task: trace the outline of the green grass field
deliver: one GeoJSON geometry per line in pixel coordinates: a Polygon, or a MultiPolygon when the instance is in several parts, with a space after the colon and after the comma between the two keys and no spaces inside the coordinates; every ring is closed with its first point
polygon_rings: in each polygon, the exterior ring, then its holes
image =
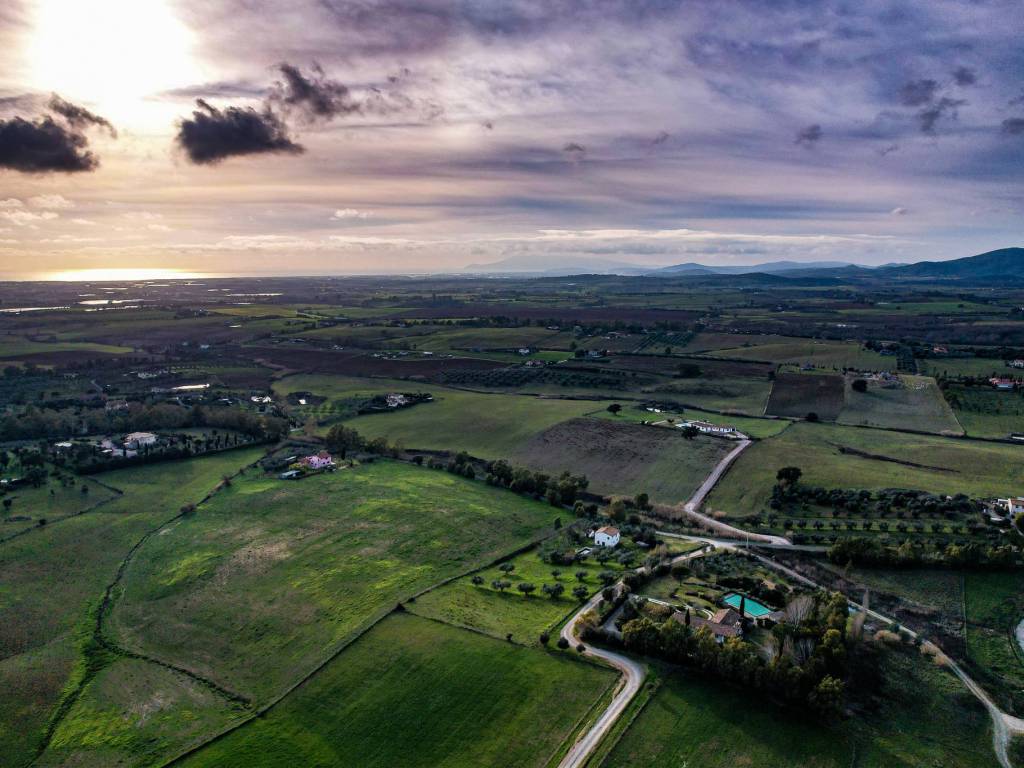
{"type": "Polygon", "coordinates": [[[248,724],[185,761],[188,768],[247,766],[358,766],[362,768],[507,766],[511,768],[542,768],[579,721],[615,679],[615,674],[565,655],[526,648],[407,614],[394,614],[378,625],[267,715],[248,724]]]}
{"type": "Polygon", "coordinates": [[[1012,375],[1015,371],[1020,370],[1008,367],[1003,360],[988,358],[931,358],[918,361],[919,369],[931,376],[946,378],[967,377],[979,377],[988,378],[994,376],[1012,375]]]}
{"type": "Polygon", "coordinates": [[[685,405],[713,410],[758,416],[763,414],[771,389],[771,382],[766,379],[759,379],[735,376],[724,376],[713,380],[701,379],[684,379],[668,380],[643,389],[644,394],[655,399],[661,398],[679,402],[685,405]]]}
{"type": "Polygon", "coordinates": [[[535,549],[507,561],[516,567],[509,575],[494,566],[478,572],[485,582],[480,585],[472,584],[472,576],[465,576],[426,594],[407,606],[412,613],[458,626],[471,628],[501,639],[512,632],[514,642],[537,645],[541,631],[550,630],[579,608],[580,603],[571,593],[574,587],[582,583],[592,594],[604,587],[598,576],[602,571],[620,572],[623,568],[612,560],[603,565],[592,559],[569,566],[553,566],[543,561],[535,549]],[[554,600],[541,592],[541,585],[560,583],[566,591],[554,600]],[[528,581],[538,588],[530,597],[516,590],[516,584],[528,581]],[[490,584],[496,580],[507,580],[513,584],[505,593],[494,589],[490,584]],[[562,571],[557,579],[552,574],[553,568],[562,571]],[[581,580],[574,574],[585,571],[585,578],[581,580]]]}
{"type": "Polygon", "coordinates": [[[128,354],[134,350],[130,347],[106,344],[83,342],[37,342],[15,337],[0,337],[0,359],[11,359],[26,356],[65,352],[88,352],[112,355],[128,354]]]}
{"type": "Polygon", "coordinates": [[[933,378],[920,376],[901,376],[902,388],[887,388],[870,381],[867,392],[859,393],[851,388],[853,377],[847,377],[845,403],[837,419],[838,423],[914,430],[958,435],[964,432],[933,378]]]}
{"type": "Polygon", "coordinates": [[[950,385],[946,392],[947,398],[953,406],[955,414],[969,435],[981,437],[1006,438],[1012,433],[1024,431],[1024,398],[1020,391],[1006,392],[983,387],[969,387],[950,385]]]}
{"type": "Polygon", "coordinates": [[[291,482],[251,474],[220,493],[197,513],[147,541],[124,576],[124,592],[111,617],[111,633],[125,646],[192,670],[262,703],[309,670],[366,623],[416,592],[525,544],[550,525],[557,514],[547,505],[447,473],[394,462],[383,461],[291,482]]]}
{"type": "Polygon", "coordinates": [[[525,446],[531,438],[558,423],[606,408],[609,402],[552,399],[518,395],[488,394],[423,387],[434,394],[434,402],[394,412],[362,416],[348,420],[347,424],[369,438],[384,437],[390,442],[400,441],[408,448],[465,450],[475,456],[492,459],[509,457],[525,446]]]}
{"type": "Polygon", "coordinates": [[[773,343],[759,343],[750,347],[719,348],[713,352],[714,356],[751,360],[762,360],[780,364],[792,364],[797,365],[810,364],[816,367],[830,369],[854,368],[864,370],[895,370],[895,358],[883,356],[871,350],[865,349],[859,342],[852,342],[776,337],[773,343]]]}
{"type": "MultiPolygon", "coordinates": [[[[115,497],[115,493],[88,478],[73,478],[74,482],[62,483],[50,474],[39,488],[26,486],[14,489],[3,496],[3,500],[10,500],[10,507],[0,507],[0,540],[38,525],[42,522],[50,524],[107,502],[115,497]],[[83,485],[88,489],[82,493],[83,485]]],[[[18,476],[20,472],[16,467],[5,472],[9,476],[18,476]]]]}
{"type": "Polygon", "coordinates": [[[804,472],[803,482],[812,485],[857,489],[909,488],[949,494],[964,493],[980,497],[998,496],[1024,484],[1024,447],[1016,445],[974,442],[936,436],[918,435],[819,424],[797,423],[777,436],[754,444],[744,452],[708,498],[707,508],[735,515],[749,515],[766,508],[778,469],[787,466],[799,466],[804,472]],[[842,448],[851,449],[891,460],[842,453],[842,448]],[[923,466],[910,466],[900,462],[916,463],[923,466]]]}
{"type": "Polygon", "coordinates": [[[912,652],[893,652],[885,660],[886,683],[878,712],[858,713],[857,718],[827,726],[748,694],[683,672],[666,675],[664,682],[603,763],[602,768],[677,768],[685,765],[706,768],[732,768],[739,766],[782,768],[968,768],[995,768],[998,764],[993,751],[988,714],[952,675],[912,652]]]}
{"type": "Polygon", "coordinates": [[[966,615],[966,654],[971,663],[985,672],[981,681],[1009,712],[1019,715],[1024,714],[1024,653],[1018,644],[1013,630],[1024,617],[1024,575],[1017,573],[967,573],[964,578],[964,607],[966,615]]]}
{"type": "Polygon", "coordinates": [[[104,473],[95,477],[124,491],[124,495],[94,511],[37,529],[0,545],[0,687],[5,695],[0,698],[0,765],[20,765],[26,763],[34,751],[48,719],[78,661],[76,630],[86,624],[90,607],[95,606],[130,548],[150,529],[176,514],[183,503],[199,501],[226,475],[255,460],[263,452],[258,449],[244,449],[186,461],[170,462],[104,473]]]}

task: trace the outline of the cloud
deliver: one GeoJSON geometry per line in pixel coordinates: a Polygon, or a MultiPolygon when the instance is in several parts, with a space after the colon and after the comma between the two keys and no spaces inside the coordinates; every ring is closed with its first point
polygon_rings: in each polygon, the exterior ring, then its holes
{"type": "Polygon", "coordinates": [[[47,195],[40,195],[29,198],[28,203],[33,207],[51,210],[58,210],[74,208],[76,204],[59,194],[51,194],[47,195]]]}
{"type": "Polygon", "coordinates": [[[14,198],[7,198],[9,199],[0,200],[0,210],[9,209],[19,208],[23,208],[24,204],[21,200],[14,198]]]}
{"type": "Polygon", "coordinates": [[[33,226],[39,222],[51,220],[59,218],[58,214],[50,211],[46,211],[38,213],[22,209],[15,209],[13,210],[0,210],[0,220],[18,226],[33,226]]]}
{"type": "Polygon", "coordinates": [[[907,208],[903,207],[897,207],[890,210],[890,215],[899,216],[905,216],[909,212],[907,208]]]}
{"type": "Polygon", "coordinates": [[[1002,133],[1009,135],[1019,135],[1024,134],[1024,118],[1016,117],[1003,120],[1001,127],[1002,133]]]}
{"type": "Polygon", "coordinates": [[[910,107],[926,105],[932,102],[938,90],[939,86],[938,82],[932,79],[921,79],[908,82],[901,88],[899,96],[902,104],[910,107]]]}
{"type": "Polygon", "coordinates": [[[582,161],[586,156],[586,147],[576,142],[569,142],[564,145],[562,149],[563,153],[569,158],[570,162],[576,163],[582,161]]]}
{"type": "Polygon", "coordinates": [[[921,131],[926,134],[932,135],[936,134],[936,126],[939,121],[944,118],[955,120],[958,115],[958,108],[966,104],[965,100],[942,97],[937,101],[918,112],[917,116],[919,121],[921,131]]]}
{"type": "Polygon", "coordinates": [[[794,142],[795,144],[810,147],[815,145],[822,138],[823,134],[822,127],[818,124],[812,124],[800,130],[794,142]]]}
{"type": "Polygon", "coordinates": [[[193,164],[204,165],[217,164],[230,157],[272,153],[301,154],[305,149],[289,137],[287,127],[280,117],[268,108],[258,111],[251,107],[246,108],[230,106],[221,110],[200,99],[196,99],[197,109],[192,113],[192,117],[183,119],[179,122],[176,142],[193,164]]]}
{"type": "Polygon", "coordinates": [[[96,222],[88,219],[82,218],[75,218],[70,220],[71,223],[82,226],[96,226],[96,222]]]}
{"type": "Polygon", "coordinates": [[[7,120],[0,120],[0,167],[25,173],[63,172],[68,173],[94,171],[100,163],[88,147],[87,139],[81,132],[58,123],[48,114],[32,121],[17,117],[7,120]]]}
{"type": "Polygon", "coordinates": [[[958,86],[965,87],[976,84],[977,80],[977,75],[975,71],[965,66],[959,66],[953,73],[954,81],[958,86]]]}
{"type": "Polygon", "coordinates": [[[282,82],[275,83],[270,96],[270,101],[280,105],[287,111],[300,113],[306,120],[329,119],[362,111],[362,105],[356,101],[348,87],[337,81],[329,79],[318,64],[312,65],[312,75],[308,76],[303,74],[298,67],[287,63],[281,63],[278,68],[283,78],[282,82]]]}
{"type": "Polygon", "coordinates": [[[331,219],[335,220],[352,219],[367,219],[373,215],[369,212],[361,211],[351,208],[346,208],[344,209],[338,209],[332,214],[331,219]]]}
{"type": "Polygon", "coordinates": [[[80,106],[70,103],[54,93],[48,103],[48,107],[51,111],[61,115],[72,128],[79,130],[92,126],[105,128],[114,139],[118,136],[116,130],[109,121],[80,106]]]}

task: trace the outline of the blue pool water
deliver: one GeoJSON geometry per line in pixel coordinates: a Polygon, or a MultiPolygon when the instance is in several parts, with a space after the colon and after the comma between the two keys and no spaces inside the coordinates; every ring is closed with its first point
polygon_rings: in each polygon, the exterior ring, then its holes
{"type": "MultiPolygon", "coordinates": [[[[772,612],[770,609],[751,598],[747,597],[744,604],[744,612],[747,617],[756,619],[767,615],[772,612]]],[[[738,610],[741,602],[741,596],[736,593],[731,593],[723,597],[723,601],[729,606],[738,610]]]]}

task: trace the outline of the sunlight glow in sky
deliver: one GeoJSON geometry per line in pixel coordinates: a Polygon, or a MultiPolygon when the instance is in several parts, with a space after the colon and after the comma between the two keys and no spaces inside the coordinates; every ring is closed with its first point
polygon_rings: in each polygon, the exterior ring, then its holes
{"type": "Polygon", "coordinates": [[[628,0],[4,0],[0,5],[0,273],[110,269],[178,269],[190,273],[301,274],[450,271],[496,263],[533,269],[571,264],[583,271],[683,263],[750,264],[776,260],[882,263],[960,257],[1024,242],[1024,46],[1020,0],[867,0],[684,2],[628,0]]]}

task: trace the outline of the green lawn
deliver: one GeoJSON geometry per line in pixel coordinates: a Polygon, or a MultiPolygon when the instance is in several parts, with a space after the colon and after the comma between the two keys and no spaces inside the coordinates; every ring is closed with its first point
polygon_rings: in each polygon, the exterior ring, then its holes
{"type": "Polygon", "coordinates": [[[888,652],[884,665],[886,680],[879,711],[858,713],[855,718],[827,727],[798,712],[785,710],[741,691],[681,671],[666,675],[664,682],[604,762],[603,768],[678,768],[684,765],[705,768],[734,768],[738,766],[786,768],[994,768],[998,765],[992,748],[989,715],[952,675],[911,652],[888,652]]]}
{"type": "Polygon", "coordinates": [[[837,419],[839,423],[914,430],[937,433],[962,434],[963,430],[933,379],[928,376],[899,376],[902,386],[897,388],[887,388],[874,381],[868,382],[868,390],[862,393],[852,390],[853,377],[847,377],[845,403],[837,419]]]}
{"type": "MultiPolygon", "coordinates": [[[[115,497],[115,493],[88,478],[79,478],[66,474],[73,482],[63,483],[49,474],[40,488],[25,486],[12,490],[1,498],[11,501],[10,507],[0,507],[0,541],[26,529],[38,526],[42,522],[50,524],[106,502],[115,497]],[[87,492],[81,492],[84,485],[87,492]]],[[[6,476],[17,476],[22,473],[16,468],[6,472],[6,476]]],[[[47,467],[48,471],[52,471],[52,467],[47,467]]]]}
{"type": "Polygon", "coordinates": [[[505,766],[509,768],[543,767],[595,701],[614,682],[615,674],[565,655],[526,648],[407,614],[391,615],[270,712],[206,748],[185,762],[189,768],[246,766],[358,766],[364,768],[505,766]]]}
{"type": "Polygon", "coordinates": [[[176,514],[183,503],[200,501],[224,476],[255,460],[263,452],[259,449],[244,449],[202,458],[157,464],[99,474],[96,478],[124,491],[123,496],[91,512],[40,528],[0,545],[0,691],[0,765],[23,765],[32,754],[78,660],[75,628],[86,625],[89,608],[96,605],[128,550],[151,528],[176,514]]]}
{"type": "Polygon", "coordinates": [[[290,482],[252,473],[216,496],[197,513],[149,539],[125,574],[123,594],[113,611],[110,631],[124,646],[187,668],[262,703],[303,675],[368,622],[420,590],[523,545],[549,527],[557,514],[550,506],[440,471],[394,462],[382,461],[290,482]]]}
{"type": "Polygon", "coordinates": [[[974,376],[988,378],[994,376],[1012,375],[1019,369],[1014,369],[1007,366],[1004,360],[989,358],[975,358],[931,358],[918,361],[918,368],[929,375],[945,378],[970,377],[974,376]]]}
{"type": "Polygon", "coordinates": [[[916,435],[822,424],[797,423],[777,436],[754,444],[744,452],[708,498],[707,507],[736,515],[748,515],[766,509],[777,470],[786,466],[799,466],[804,472],[803,482],[813,485],[858,489],[909,488],[949,494],[962,493],[982,497],[1002,495],[1024,484],[1024,446],[976,442],[935,436],[916,435]],[[897,461],[841,453],[842,447],[897,461]],[[924,465],[915,468],[899,461],[924,465]]]}
{"type": "Polygon", "coordinates": [[[38,342],[12,337],[1,337],[0,342],[0,358],[12,358],[49,353],[70,352],[79,351],[115,355],[126,354],[133,351],[131,347],[85,342],[38,342]]]}

